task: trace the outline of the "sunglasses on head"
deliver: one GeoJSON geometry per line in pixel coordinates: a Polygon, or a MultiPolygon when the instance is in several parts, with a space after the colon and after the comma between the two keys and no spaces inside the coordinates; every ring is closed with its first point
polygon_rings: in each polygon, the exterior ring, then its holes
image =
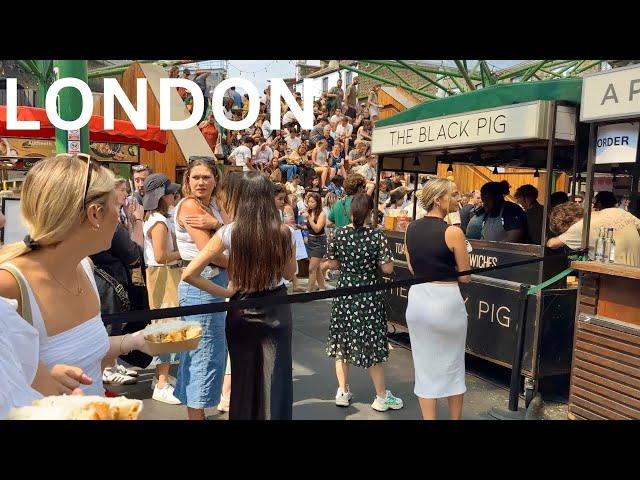
{"type": "Polygon", "coordinates": [[[132,166],[132,171],[134,172],[138,172],[142,171],[149,170],[149,169],[148,165],[144,164],[138,164],[140,165],[136,165],[132,166]]]}
{"type": "Polygon", "coordinates": [[[57,154],[55,158],[70,158],[75,157],[79,159],[87,162],[87,170],[85,186],[83,196],[83,206],[86,202],[88,193],[91,181],[91,171],[92,167],[98,173],[100,166],[97,162],[91,162],[91,156],[87,154],[82,153],[78,153],[74,155],[67,153],[61,153],[57,154]]]}

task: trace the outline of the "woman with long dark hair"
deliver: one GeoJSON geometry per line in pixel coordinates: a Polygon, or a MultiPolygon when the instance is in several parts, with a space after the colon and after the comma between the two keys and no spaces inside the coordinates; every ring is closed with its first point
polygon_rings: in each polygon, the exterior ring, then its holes
{"type": "Polygon", "coordinates": [[[313,293],[317,282],[318,289],[325,290],[325,280],[321,268],[321,263],[326,254],[327,246],[327,236],[325,231],[326,221],[326,215],[322,208],[322,200],[319,194],[315,192],[308,192],[306,196],[307,200],[307,208],[301,211],[302,217],[306,219],[306,225],[308,230],[307,251],[310,260],[309,264],[308,291],[313,293]]]}
{"type": "MultiPolygon", "coordinates": [[[[287,292],[284,279],[291,280],[296,270],[295,250],[290,228],[283,223],[274,201],[274,185],[259,173],[247,172],[242,174],[244,182],[232,222],[224,226],[214,235],[206,249],[201,252],[184,271],[183,278],[197,278],[197,273],[211,261],[216,262],[224,255],[225,250],[229,252],[228,272],[232,289],[238,289],[232,300],[278,296],[285,296],[287,292]],[[257,241],[261,238],[269,238],[269,248],[258,248],[257,241]]],[[[226,330],[232,370],[232,390],[229,419],[291,419],[293,398],[292,387],[292,359],[291,348],[292,326],[291,308],[288,304],[237,310],[233,309],[228,312],[226,330]]]]}

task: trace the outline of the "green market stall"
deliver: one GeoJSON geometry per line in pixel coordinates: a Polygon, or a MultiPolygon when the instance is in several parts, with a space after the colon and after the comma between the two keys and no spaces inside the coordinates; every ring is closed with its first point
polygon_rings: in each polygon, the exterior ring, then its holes
{"type": "MultiPolygon", "coordinates": [[[[579,160],[586,157],[586,147],[578,139],[587,137],[577,120],[580,102],[582,79],[570,79],[498,85],[455,96],[427,102],[376,123],[372,138],[372,152],[378,155],[378,183],[382,172],[389,171],[416,174],[414,188],[418,189],[418,174],[436,174],[439,163],[535,169],[548,172],[540,245],[521,244],[470,239],[473,250],[470,254],[472,268],[502,265],[523,260],[550,257],[555,253],[543,247],[546,243],[549,197],[553,189],[553,172],[570,172],[573,177],[580,168],[579,160]]],[[[556,377],[568,383],[570,368],[577,288],[567,288],[566,279],[561,279],[543,290],[527,295],[528,288],[551,279],[569,266],[565,256],[558,255],[540,262],[473,275],[471,283],[460,286],[469,316],[466,349],[467,353],[512,369],[518,341],[518,320],[526,302],[526,313],[521,373],[525,378],[525,398],[527,405],[538,390],[541,378],[556,377]]],[[[396,279],[411,277],[404,254],[404,231],[385,231],[394,251],[396,279]]],[[[408,293],[407,289],[395,289],[388,294],[389,316],[391,322],[403,325],[408,293]]],[[[413,198],[412,221],[416,218],[416,198],[413,198]]]]}

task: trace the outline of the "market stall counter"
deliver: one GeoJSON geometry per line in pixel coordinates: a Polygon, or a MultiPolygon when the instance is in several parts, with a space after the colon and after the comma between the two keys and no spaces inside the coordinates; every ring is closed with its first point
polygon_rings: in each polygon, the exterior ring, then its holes
{"type": "MultiPolygon", "coordinates": [[[[525,377],[525,397],[527,406],[538,390],[543,377],[561,376],[568,387],[577,289],[568,286],[564,277],[548,287],[524,296],[530,287],[550,279],[568,267],[567,257],[545,248],[549,198],[554,187],[555,172],[575,172],[579,155],[577,114],[576,109],[580,96],[581,79],[526,84],[499,85],[462,95],[429,102],[379,122],[373,132],[372,149],[378,156],[378,185],[382,174],[392,171],[411,176],[414,191],[418,190],[418,174],[436,174],[438,163],[448,164],[453,173],[453,165],[502,166],[542,171],[546,179],[542,240],[541,245],[469,239],[471,268],[496,267],[524,260],[541,259],[537,262],[473,275],[470,283],[460,285],[468,315],[466,347],[467,353],[512,369],[517,348],[521,312],[526,313],[520,374],[525,377]]],[[[404,254],[404,232],[407,222],[404,218],[391,222],[385,218],[386,233],[395,256],[395,279],[411,278],[404,254]]],[[[400,288],[388,292],[389,319],[393,323],[406,326],[405,315],[408,289],[400,288]]],[[[403,214],[416,220],[418,208],[414,194],[403,214]]]]}

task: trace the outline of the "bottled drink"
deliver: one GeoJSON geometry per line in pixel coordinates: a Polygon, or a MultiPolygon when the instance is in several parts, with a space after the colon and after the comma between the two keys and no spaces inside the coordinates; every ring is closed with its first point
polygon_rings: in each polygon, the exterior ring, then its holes
{"type": "Polygon", "coordinates": [[[614,232],[614,228],[609,226],[607,235],[608,241],[609,250],[607,259],[609,263],[614,263],[615,261],[615,241],[613,237],[614,232]]]}
{"type": "Polygon", "coordinates": [[[599,235],[596,241],[595,246],[595,261],[600,261],[600,262],[604,261],[605,233],[605,227],[600,227],[599,231],[599,235]]]}

